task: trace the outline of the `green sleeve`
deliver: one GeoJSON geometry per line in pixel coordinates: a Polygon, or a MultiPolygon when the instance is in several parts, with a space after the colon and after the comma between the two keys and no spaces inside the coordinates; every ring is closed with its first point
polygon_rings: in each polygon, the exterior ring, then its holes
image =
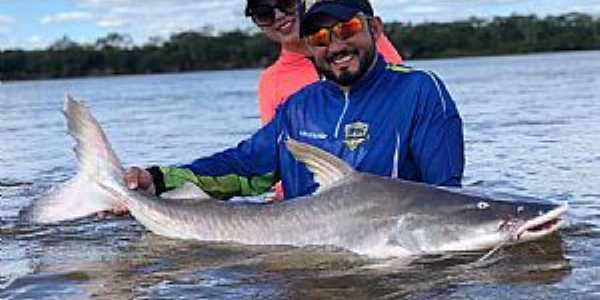
{"type": "Polygon", "coordinates": [[[198,176],[188,169],[173,167],[159,167],[163,176],[164,186],[165,190],[170,190],[181,186],[186,182],[190,182],[197,186],[212,197],[219,199],[225,200],[235,196],[254,196],[262,194],[270,190],[271,188],[279,179],[273,172],[268,173],[262,176],[246,177],[240,176],[235,174],[231,174],[222,176],[198,176]]]}

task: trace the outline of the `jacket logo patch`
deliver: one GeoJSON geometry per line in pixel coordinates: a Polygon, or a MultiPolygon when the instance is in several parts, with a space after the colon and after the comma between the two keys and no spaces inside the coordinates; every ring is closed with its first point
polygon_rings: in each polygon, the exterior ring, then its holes
{"type": "Polygon", "coordinates": [[[361,144],[367,140],[369,135],[368,136],[369,124],[362,122],[356,122],[345,125],[344,132],[345,132],[344,143],[348,148],[349,150],[353,151],[358,148],[361,144]]]}

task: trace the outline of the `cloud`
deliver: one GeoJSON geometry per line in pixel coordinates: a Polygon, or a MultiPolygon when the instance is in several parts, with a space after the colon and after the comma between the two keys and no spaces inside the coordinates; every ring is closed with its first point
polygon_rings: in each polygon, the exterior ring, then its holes
{"type": "Polygon", "coordinates": [[[230,29],[241,23],[240,21],[244,19],[243,12],[243,1],[239,0],[234,1],[194,0],[181,0],[177,1],[167,0],[148,0],[144,1],[144,5],[140,5],[138,0],[79,0],[79,4],[82,9],[98,11],[104,11],[103,18],[109,18],[135,20],[131,25],[133,26],[146,27],[146,26],[158,28],[167,23],[178,23],[182,27],[187,27],[191,28],[211,24],[217,26],[222,26],[230,29]]]}
{"type": "Polygon", "coordinates": [[[600,0],[479,0],[372,0],[373,6],[377,14],[383,17],[386,22],[398,21],[418,23],[421,22],[443,22],[461,20],[474,16],[486,18],[491,18],[497,16],[508,16],[512,14],[534,14],[541,17],[549,15],[559,15],[574,11],[598,15],[600,12],[600,0]]]}
{"type": "Polygon", "coordinates": [[[130,23],[127,19],[114,16],[109,16],[111,17],[104,17],[97,21],[96,25],[97,25],[102,28],[116,28],[125,26],[130,24],[130,23]]]}
{"type": "Polygon", "coordinates": [[[96,25],[101,28],[130,33],[139,44],[153,36],[168,37],[174,33],[189,30],[200,30],[206,27],[214,28],[216,32],[227,31],[239,28],[245,29],[250,28],[255,28],[251,22],[244,17],[243,12],[245,0],[226,1],[220,0],[180,0],[176,1],[168,0],[145,0],[142,6],[139,0],[77,0],[77,9],[85,11],[103,11],[101,15],[97,13],[96,25]]]}
{"type": "Polygon", "coordinates": [[[27,37],[19,38],[15,38],[2,33],[0,33],[0,51],[10,49],[41,49],[46,48],[49,42],[44,38],[38,35],[27,37]]]}
{"type": "Polygon", "coordinates": [[[8,44],[8,37],[4,34],[10,33],[11,30],[10,25],[11,25],[17,21],[14,18],[7,16],[0,15],[0,45],[8,44]]]}
{"type": "Polygon", "coordinates": [[[13,45],[12,44],[11,37],[6,34],[10,32],[9,24],[10,25],[16,22],[17,21],[13,18],[9,16],[0,15],[0,50],[7,48],[13,45]]]}
{"type": "Polygon", "coordinates": [[[46,47],[48,43],[48,41],[42,37],[38,35],[34,35],[26,39],[26,43],[28,44],[28,48],[33,49],[41,49],[46,47]]]}
{"type": "MultiPolygon", "coordinates": [[[[167,37],[173,33],[188,30],[197,30],[206,27],[213,27],[215,33],[237,29],[245,29],[258,30],[243,14],[245,0],[145,0],[142,6],[139,0],[74,0],[79,10],[94,12],[103,12],[97,15],[96,25],[105,29],[126,32],[132,35],[137,43],[142,42],[152,36],[167,37]]],[[[557,2],[568,2],[571,6],[583,3],[588,6],[598,5],[600,0],[547,0],[543,1],[535,0],[371,0],[377,14],[383,17],[385,22],[404,21],[419,22],[432,21],[441,22],[465,19],[471,16],[491,17],[497,15],[507,16],[514,12],[528,13],[539,12],[543,15],[554,12],[555,7],[565,7],[557,2]]]]}
{"type": "Polygon", "coordinates": [[[93,15],[91,13],[82,11],[74,11],[70,12],[65,12],[53,15],[43,17],[41,20],[41,24],[62,23],[67,23],[72,22],[85,21],[93,19],[93,15]]]}
{"type": "MultiPolygon", "coordinates": [[[[89,35],[85,39],[92,40],[108,32],[119,32],[131,35],[138,45],[155,36],[166,38],[175,33],[187,30],[201,30],[207,27],[213,28],[215,33],[237,29],[259,30],[242,14],[246,0],[73,0],[60,0],[66,3],[62,13],[44,16],[39,23],[30,19],[34,14],[29,17],[12,15],[5,12],[0,13],[0,33],[7,37],[0,41],[0,48],[5,46],[5,40],[19,45],[27,43],[26,37],[36,34],[51,40],[59,37],[46,35],[43,24],[65,24],[69,22],[87,21],[85,30],[78,28],[77,36],[89,35]],[[42,28],[29,29],[25,32],[17,32],[16,29],[27,28],[26,23],[34,23],[42,28]]],[[[598,15],[600,11],[600,0],[371,0],[377,14],[381,16],[385,22],[439,22],[459,20],[474,16],[489,18],[496,16],[507,16],[513,13],[524,14],[537,14],[538,16],[555,15],[576,11],[598,15]]],[[[60,30],[60,34],[73,35],[71,26],[54,26],[53,31],[60,30]]],[[[2,4],[15,3],[22,0],[0,0],[2,4]]]]}
{"type": "Polygon", "coordinates": [[[411,14],[434,14],[439,13],[444,10],[444,8],[436,6],[418,6],[414,5],[416,6],[407,6],[404,10],[406,13],[411,14]]]}
{"type": "Polygon", "coordinates": [[[0,15],[0,26],[6,26],[10,24],[15,23],[16,20],[12,17],[8,16],[0,15]]]}

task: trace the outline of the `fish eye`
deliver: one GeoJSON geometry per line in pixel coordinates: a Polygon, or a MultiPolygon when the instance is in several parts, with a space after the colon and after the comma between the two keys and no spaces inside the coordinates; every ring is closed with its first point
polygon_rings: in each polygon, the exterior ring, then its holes
{"type": "Polygon", "coordinates": [[[489,208],[491,206],[486,202],[482,201],[482,202],[477,203],[477,208],[482,210],[485,209],[489,208]]]}

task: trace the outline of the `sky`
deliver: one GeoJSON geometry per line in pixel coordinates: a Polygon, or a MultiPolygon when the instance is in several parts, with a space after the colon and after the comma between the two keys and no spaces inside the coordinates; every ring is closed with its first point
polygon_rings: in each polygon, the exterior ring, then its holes
{"type": "MultiPolygon", "coordinates": [[[[43,49],[62,37],[66,36],[79,43],[92,43],[112,32],[131,35],[135,44],[140,45],[146,43],[150,37],[160,37],[167,39],[171,34],[182,31],[211,28],[216,32],[238,29],[254,29],[253,25],[243,14],[245,0],[0,0],[0,49],[43,49]]],[[[600,0],[427,0],[372,0],[376,14],[382,17],[385,22],[400,21],[417,23],[427,21],[443,22],[464,19],[473,16],[488,18],[496,16],[508,16],[512,14],[535,14],[539,16],[558,15],[570,12],[579,12],[600,16],[600,0]]]]}

